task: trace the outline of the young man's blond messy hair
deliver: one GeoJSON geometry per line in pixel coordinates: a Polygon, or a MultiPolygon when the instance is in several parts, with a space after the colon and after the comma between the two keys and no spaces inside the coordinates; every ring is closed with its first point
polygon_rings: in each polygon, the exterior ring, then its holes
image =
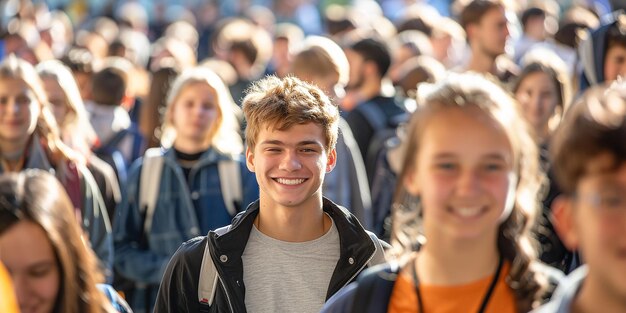
{"type": "Polygon", "coordinates": [[[288,77],[280,79],[275,76],[269,76],[256,82],[253,86],[249,88],[242,104],[247,126],[245,131],[246,143],[250,149],[254,149],[257,137],[262,127],[284,131],[295,125],[314,123],[322,127],[326,141],[325,146],[326,151],[330,152],[335,146],[337,140],[339,112],[337,107],[318,87],[302,81],[295,77],[288,77]]]}

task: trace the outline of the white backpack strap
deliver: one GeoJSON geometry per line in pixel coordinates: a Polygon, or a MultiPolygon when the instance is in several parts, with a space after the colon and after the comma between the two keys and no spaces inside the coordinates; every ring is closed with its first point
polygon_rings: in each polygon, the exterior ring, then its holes
{"type": "Polygon", "coordinates": [[[158,196],[161,175],[164,159],[160,148],[151,148],[146,151],[143,160],[141,174],[140,178],[139,209],[142,214],[145,213],[144,227],[143,228],[144,234],[148,235],[151,229],[154,212],[158,196]]]}
{"type": "Polygon", "coordinates": [[[198,292],[199,302],[208,306],[212,306],[214,300],[216,288],[217,288],[218,277],[216,269],[211,257],[210,252],[210,247],[208,237],[207,242],[203,256],[200,272],[199,281],[198,292]]]}
{"type": "Polygon", "coordinates": [[[239,161],[228,159],[230,160],[222,160],[218,162],[218,170],[223,200],[230,215],[235,216],[238,212],[235,203],[241,203],[243,197],[242,195],[241,174],[239,161]]]}
{"type": "MultiPolygon", "coordinates": [[[[209,236],[207,236],[207,243],[205,246],[199,277],[198,294],[199,302],[204,305],[212,306],[217,288],[217,285],[219,277],[211,256],[211,247],[209,243],[209,236]]],[[[220,236],[228,230],[229,226],[225,226],[214,231],[220,236]]]]}

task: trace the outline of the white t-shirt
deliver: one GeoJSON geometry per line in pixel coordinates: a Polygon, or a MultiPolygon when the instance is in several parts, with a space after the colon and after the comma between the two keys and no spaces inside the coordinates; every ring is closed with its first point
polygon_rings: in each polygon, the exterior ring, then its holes
{"type": "Polygon", "coordinates": [[[246,308],[249,313],[318,313],[324,304],[330,281],[340,255],[339,234],[333,221],[329,231],[321,237],[311,241],[294,243],[281,241],[270,237],[262,233],[254,226],[251,231],[249,239],[242,257],[243,263],[243,278],[245,286],[245,300],[246,308]]]}

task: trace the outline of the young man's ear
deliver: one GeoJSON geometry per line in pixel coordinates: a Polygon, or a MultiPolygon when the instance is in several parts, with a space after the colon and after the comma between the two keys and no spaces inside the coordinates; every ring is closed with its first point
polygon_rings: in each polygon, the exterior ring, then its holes
{"type": "Polygon", "coordinates": [[[554,228],[559,237],[566,247],[571,251],[576,250],[579,244],[578,234],[575,225],[574,201],[571,197],[563,195],[559,195],[552,203],[551,209],[552,213],[551,220],[554,228]]]}
{"type": "Polygon", "coordinates": [[[248,169],[252,172],[254,172],[254,154],[251,148],[249,147],[250,146],[246,147],[246,164],[248,169]]]}
{"type": "Polygon", "coordinates": [[[326,168],[326,173],[330,173],[334,168],[337,160],[336,149],[332,149],[328,155],[328,158],[326,168]]]}

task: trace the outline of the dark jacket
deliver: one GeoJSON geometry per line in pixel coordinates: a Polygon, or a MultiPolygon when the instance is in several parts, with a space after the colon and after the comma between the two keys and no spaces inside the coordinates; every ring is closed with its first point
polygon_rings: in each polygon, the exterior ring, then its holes
{"type": "Polygon", "coordinates": [[[604,66],[607,49],[607,32],[617,21],[618,14],[626,14],[624,11],[615,11],[601,26],[596,29],[589,31],[587,38],[580,43],[578,48],[580,57],[580,61],[583,67],[581,75],[579,92],[581,93],[589,87],[605,82],[604,66]]]}
{"type": "MultiPolygon", "coordinates": [[[[226,233],[219,235],[212,231],[206,236],[195,238],[184,243],[173,256],[168,265],[160,287],[154,312],[216,312],[230,312],[245,313],[245,286],[243,280],[243,265],[242,258],[255,218],[259,211],[259,200],[249,206],[247,210],[237,215],[226,233]],[[205,305],[200,304],[198,296],[199,275],[203,256],[207,240],[211,248],[211,257],[216,267],[219,281],[213,304],[210,308],[205,305]]],[[[376,259],[382,253],[376,253],[378,245],[373,242],[369,233],[365,231],[356,218],[344,208],[338,206],[329,200],[324,198],[323,209],[333,220],[338,230],[340,241],[340,258],[334,270],[326,296],[327,300],[341,288],[353,281],[358,274],[371,263],[385,261],[380,258],[376,259]]]]}

